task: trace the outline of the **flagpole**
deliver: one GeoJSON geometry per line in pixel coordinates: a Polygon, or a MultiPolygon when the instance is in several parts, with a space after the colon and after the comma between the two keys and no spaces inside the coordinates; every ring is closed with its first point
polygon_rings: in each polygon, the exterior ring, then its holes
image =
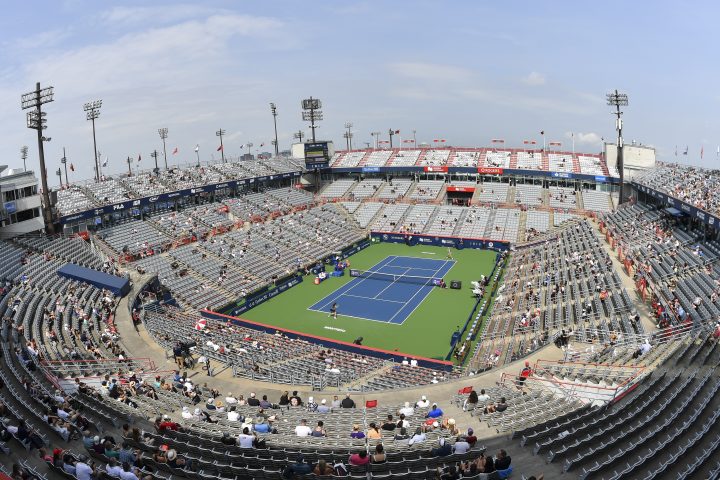
{"type": "Polygon", "coordinates": [[[575,145],[574,132],[571,132],[572,142],[572,154],[574,157],[575,153],[575,145]]]}

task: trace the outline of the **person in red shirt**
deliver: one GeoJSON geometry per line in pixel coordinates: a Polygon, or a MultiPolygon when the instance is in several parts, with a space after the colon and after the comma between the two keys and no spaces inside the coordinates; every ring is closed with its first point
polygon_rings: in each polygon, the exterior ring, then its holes
{"type": "Polygon", "coordinates": [[[370,458],[367,454],[367,450],[362,450],[358,453],[350,455],[349,460],[349,464],[359,466],[368,464],[370,462],[370,458]]]}
{"type": "Polygon", "coordinates": [[[532,368],[531,370],[530,365],[529,361],[525,361],[525,366],[521,371],[518,377],[518,389],[522,389],[523,386],[528,377],[532,374],[532,368]]]}
{"type": "Polygon", "coordinates": [[[162,419],[158,418],[155,425],[158,432],[161,432],[166,429],[176,431],[180,428],[178,424],[174,422],[172,422],[168,416],[164,415],[162,419]]]}

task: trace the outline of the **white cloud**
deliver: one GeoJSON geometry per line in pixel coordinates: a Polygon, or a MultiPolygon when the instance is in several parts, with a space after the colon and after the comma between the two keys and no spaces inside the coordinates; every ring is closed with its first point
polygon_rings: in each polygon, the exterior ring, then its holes
{"type": "Polygon", "coordinates": [[[531,86],[538,86],[546,84],[546,79],[544,75],[538,72],[532,71],[528,76],[523,78],[522,81],[525,84],[531,86]]]}
{"type": "MultiPolygon", "coordinates": [[[[574,135],[576,143],[582,145],[590,145],[594,146],[602,144],[602,138],[599,134],[592,132],[585,133],[581,132],[575,132],[574,135]]],[[[565,136],[568,138],[572,138],[573,134],[572,132],[566,132],[565,136]]]]}
{"type": "Polygon", "coordinates": [[[415,62],[400,62],[388,64],[388,69],[396,75],[408,78],[420,80],[440,80],[444,81],[457,80],[466,80],[470,78],[472,74],[471,70],[461,67],[449,65],[431,63],[415,62]]]}

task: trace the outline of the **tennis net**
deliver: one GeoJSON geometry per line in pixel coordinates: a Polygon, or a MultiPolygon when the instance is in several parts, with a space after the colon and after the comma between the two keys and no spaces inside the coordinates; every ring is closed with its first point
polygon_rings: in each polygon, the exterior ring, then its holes
{"type": "Polygon", "coordinates": [[[441,286],[442,278],[405,275],[398,275],[381,272],[370,271],[354,269],[350,269],[350,276],[369,279],[393,282],[409,283],[421,285],[441,286]]]}

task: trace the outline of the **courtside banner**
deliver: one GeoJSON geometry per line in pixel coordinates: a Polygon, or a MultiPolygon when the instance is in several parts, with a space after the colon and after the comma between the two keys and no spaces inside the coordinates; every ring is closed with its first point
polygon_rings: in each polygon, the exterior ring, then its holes
{"type": "Polygon", "coordinates": [[[450,247],[459,249],[468,248],[491,250],[502,252],[510,249],[510,242],[477,238],[466,238],[442,236],[408,234],[385,232],[371,232],[371,240],[375,242],[403,243],[410,246],[421,245],[431,246],[450,247]]]}
{"type": "Polygon", "coordinates": [[[502,175],[504,170],[503,168],[493,167],[478,167],[477,171],[480,175],[481,174],[502,175]]]}
{"type": "Polygon", "coordinates": [[[448,171],[448,167],[446,166],[425,166],[424,169],[425,172],[434,173],[447,173],[448,171]]]}
{"type": "Polygon", "coordinates": [[[461,192],[474,193],[475,191],[475,187],[463,186],[457,186],[449,185],[447,188],[447,192],[461,192]]]}

